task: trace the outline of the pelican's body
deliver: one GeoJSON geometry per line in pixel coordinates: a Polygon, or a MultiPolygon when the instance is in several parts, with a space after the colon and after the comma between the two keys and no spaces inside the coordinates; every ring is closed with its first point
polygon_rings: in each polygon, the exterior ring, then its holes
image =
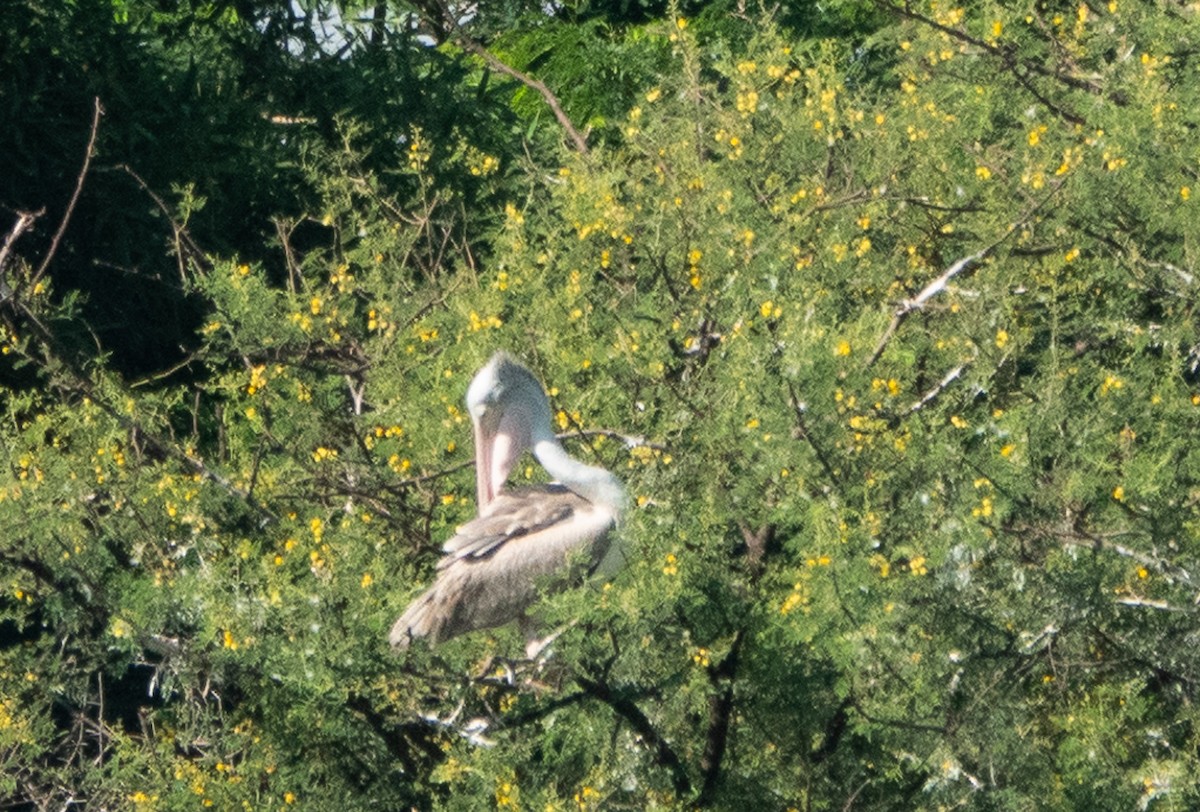
{"type": "Polygon", "coordinates": [[[623,486],[609,471],[580,462],[568,456],[553,433],[548,399],[532,373],[505,353],[497,353],[477,374],[467,392],[467,406],[475,425],[478,516],[465,524],[445,543],[435,583],[409,605],[390,631],[391,645],[402,648],[420,637],[433,644],[473,630],[494,627],[524,617],[543,589],[561,588],[596,568],[611,569],[620,559],[611,537],[625,502],[623,486]],[[556,483],[507,491],[502,489],[514,464],[527,447],[556,483]]]}

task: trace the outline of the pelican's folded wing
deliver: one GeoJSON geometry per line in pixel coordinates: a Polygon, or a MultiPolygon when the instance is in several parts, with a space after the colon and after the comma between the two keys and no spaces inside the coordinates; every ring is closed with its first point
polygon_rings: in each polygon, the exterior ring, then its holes
{"type": "Polygon", "coordinates": [[[440,570],[459,560],[487,558],[507,542],[537,533],[568,521],[578,512],[590,507],[590,502],[562,485],[550,484],[501,493],[486,508],[484,514],[460,526],[453,537],[447,540],[443,546],[444,556],[438,564],[440,570]]]}

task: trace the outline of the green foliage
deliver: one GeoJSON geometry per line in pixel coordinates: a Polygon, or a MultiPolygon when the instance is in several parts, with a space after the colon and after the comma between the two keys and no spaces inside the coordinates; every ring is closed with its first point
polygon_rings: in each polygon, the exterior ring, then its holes
{"type": "MultiPolygon", "coordinates": [[[[1195,12],[1146,4],[955,7],[908,3],[852,44],[802,37],[766,18],[726,28],[675,16],[593,41],[594,20],[513,34],[496,50],[577,88],[574,108],[602,118],[607,136],[586,155],[506,144],[515,124],[492,107],[460,127],[437,117],[375,118],[353,103],[274,159],[298,193],[276,210],[272,245],[168,257],[197,316],[184,367],[128,380],[107,357],[79,350],[88,303],[38,269],[37,249],[7,258],[0,362],[16,385],[3,393],[0,574],[0,800],[54,807],[83,796],[98,808],[782,808],[1189,809],[1198,803],[1196,630],[1200,401],[1197,278],[1195,12]],[[431,577],[440,542],[474,512],[469,421],[460,404],[469,377],[497,346],[520,353],[543,377],[572,453],[620,473],[633,500],[621,532],[629,563],[613,580],[545,598],[538,611],[561,635],[541,663],[519,662],[516,630],[502,629],[392,655],[383,638],[392,620],[431,577]],[[626,73],[612,93],[570,77],[616,65],[626,73]]],[[[493,91],[527,120],[538,115],[527,92],[489,90],[466,56],[425,63],[431,86],[411,92],[431,105],[493,91]]],[[[229,197],[204,183],[178,195],[177,243],[193,239],[194,206],[220,226],[229,197]]],[[[391,71],[399,57],[374,54],[339,73],[391,71]]],[[[124,3],[117,24],[151,20],[124,3]]],[[[514,472],[518,483],[543,476],[532,463],[514,472]]],[[[226,9],[213,30],[243,30],[226,9]]]]}

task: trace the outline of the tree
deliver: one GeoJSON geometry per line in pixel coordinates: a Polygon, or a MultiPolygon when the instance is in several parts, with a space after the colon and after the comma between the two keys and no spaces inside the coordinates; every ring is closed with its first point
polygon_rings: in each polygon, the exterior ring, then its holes
{"type": "Polygon", "coordinates": [[[44,806],[86,795],[96,807],[429,808],[945,808],[1188,808],[1196,803],[1195,654],[1197,463],[1190,438],[1200,419],[1195,308],[1195,44],[1188,10],[1115,3],[1102,7],[879,5],[890,21],[859,44],[802,38],[764,18],[730,36],[699,36],[684,15],[644,24],[625,46],[671,60],[603,139],[520,160],[462,138],[439,144],[414,127],[391,165],[363,152],[372,132],[347,119],[338,137],[299,153],[312,240],[280,243],[275,260],[182,256],[183,285],[203,309],[190,377],[127,383],[107,362],[72,354],[78,303],[37,273],[41,255],[15,234],[5,257],[4,357],[38,385],[6,393],[0,608],[8,641],[0,652],[0,793],[44,806]],[[616,579],[544,599],[545,621],[567,626],[544,662],[520,662],[516,631],[502,628],[396,657],[385,648],[386,627],[430,578],[439,542],[472,511],[465,382],[497,345],[521,354],[543,377],[572,450],[622,474],[634,499],[623,532],[632,562],[616,579]],[[455,178],[475,178],[478,195],[458,194],[455,178]]]}

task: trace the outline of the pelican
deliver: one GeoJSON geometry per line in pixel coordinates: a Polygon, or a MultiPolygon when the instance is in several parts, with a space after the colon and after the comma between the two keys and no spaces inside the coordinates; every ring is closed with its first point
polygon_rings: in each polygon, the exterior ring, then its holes
{"type": "Polygon", "coordinates": [[[478,516],[460,527],[445,544],[434,583],[410,604],[393,626],[389,637],[392,646],[401,650],[420,637],[432,645],[471,631],[495,627],[518,619],[530,647],[534,638],[526,612],[544,588],[559,589],[596,570],[611,572],[620,564],[620,551],[612,539],[626,500],[623,484],[607,470],[584,463],[569,456],[553,433],[549,401],[542,386],[528,369],[502,350],[496,353],[471,381],[465,401],[474,425],[478,516]],[[550,484],[512,490],[503,489],[510,472],[526,448],[555,481],[550,484]]]}

